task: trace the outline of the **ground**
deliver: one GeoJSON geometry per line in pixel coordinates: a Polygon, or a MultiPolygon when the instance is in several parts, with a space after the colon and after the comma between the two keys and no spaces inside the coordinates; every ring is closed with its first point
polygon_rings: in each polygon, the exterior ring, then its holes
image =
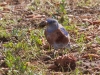
{"type": "Polygon", "coordinates": [[[49,1],[43,0],[29,0],[31,1],[25,0],[14,0],[16,1],[10,0],[1,0],[0,3],[0,75],[100,75],[100,7],[100,1],[98,0],[69,0],[71,1],[65,0],[47,0],[49,1]],[[53,47],[50,47],[44,35],[44,31],[45,27],[43,28],[39,27],[40,23],[48,17],[51,17],[56,19],[60,22],[59,23],[63,25],[70,35],[71,39],[71,45],[72,49],[71,50],[67,49],[58,49],[62,52],[55,55],[53,47]],[[69,66],[67,65],[72,64],[69,66]],[[72,67],[70,66],[73,65],[72,67]]]}

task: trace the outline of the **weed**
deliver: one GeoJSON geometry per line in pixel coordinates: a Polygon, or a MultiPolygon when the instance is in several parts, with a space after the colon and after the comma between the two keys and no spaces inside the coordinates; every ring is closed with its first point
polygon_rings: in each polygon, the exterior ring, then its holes
{"type": "Polygon", "coordinates": [[[15,56],[12,52],[11,50],[7,50],[9,51],[5,51],[4,55],[8,57],[5,57],[5,60],[7,65],[10,69],[8,73],[8,75],[11,70],[12,72],[12,74],[15,70],[18,71],[20,73],[24,73],[25,72],[27,68],[25,64],[25,61],[21,61],[23,60],[18,56],[15,56]]]}

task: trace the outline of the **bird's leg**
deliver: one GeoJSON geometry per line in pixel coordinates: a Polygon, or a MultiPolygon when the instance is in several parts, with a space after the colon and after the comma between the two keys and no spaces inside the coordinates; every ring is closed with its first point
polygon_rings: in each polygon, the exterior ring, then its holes
{"type": "Polygon", "coordinates": [[[71,51],[73,50],[73,48],[71,44],[72,43],[68,43],[68,50],[71,51]]]}
{"type": "Polygon", "coordinates": [[[64,48],[58,49],[54,49],[54,57],[56,57],[60,55],[61,56],[65,54],[68,54],[71,50],[72,52],[72,48],[70,44],[70,43],[64,48]]]}
{"type": "Polygon", "coordinates": [[[54,49],[54,57],[57,57],[58,55],[58,50],[56,49],[54,49]]]}
{"type": "Polygon", "coordinates": [[[64,47],[64,53],[67,54],[71,52],[72,51],[72,47],[70,43],[69,43],[65,49],[64,47]]]}
{"type": "Polygon", "coordinates": [[[61,56],[63,55],[63,48],[61,49],[55,49],[54,52],[54,57],[61,56]]]}
{"type": "Polygon", "coordinates": [[[67,47],[70,51],[72,49],[71,45],[72,44],[68,43],[67,47]]]}
{"type": "Polygon", "coordinates": [[[49,43],[49,49],[51,52],[52,47],[49,43]]]}

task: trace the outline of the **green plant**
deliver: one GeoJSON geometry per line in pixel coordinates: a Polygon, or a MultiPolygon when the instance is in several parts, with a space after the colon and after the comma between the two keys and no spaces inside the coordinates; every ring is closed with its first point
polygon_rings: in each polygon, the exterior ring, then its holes
{"type": "Polygon", "coordinates": [[[0,38],[4,38],[2,37],[7,38],[8,38],[12,35],[10,33],[5,30],[0,30],[0,38]]]}
{"type": "Polygon", "coordinates": [[[80,35],[80,34],[77,36],[78,40],[77,38],[77,43],[84,43],[85,37],[85,35],[83,34],[80,35]]]}
{"type": "Polygon", "coordinates": [[[66,14],[66,9],[65,11],[66,3],[65,4],[66,0],[62,0],[60,4],[60,11],[62,15],[62,16],[66,14]]]}
{"type": "Polygon", "coordinates": [[[78,6],[90,6],[91,0],[80,0],[80,2],[78,2],[78,6]]]}
{"type": "Polygon", "coordinates": [[[18,71],[19,73],[23,73],[27,70],[27,66],[25,64],[26,62],[22,60],[19,56],[14,55],[13,51],[11,50],[7,50],[6,52],[5,50],[4,56],[5,54],[5,59],[6,63],[10,70],[11,72],[12,70],[12,74],[15,70],[18,71]]]}
{"type": "Polygon", "coordinates": [[[33,31],[30,33],[30,37],[31,43],[35,45],[35,44],[40,45],[42,45],[42,40],[41,39],[42,35],[41,35],[40,31],[33,31]]]}
{"type": "Polygon", "coordinates": [[[97,35],[96,40],[100,45],[100,37],[99,38],[97,35]]]}

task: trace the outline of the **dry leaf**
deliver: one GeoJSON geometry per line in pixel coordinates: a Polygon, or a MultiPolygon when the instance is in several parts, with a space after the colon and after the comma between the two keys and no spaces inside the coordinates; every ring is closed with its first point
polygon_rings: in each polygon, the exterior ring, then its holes
{"type": "Polygon", "coordinates": [[[10,11],[10,9],[5,7],[4,6],[3,11],[10,11]]]}
{"type": "Polygon", "coordinates": [[[0,4],[0,6],[4,7],[5,6],[8,4],[5,2],[4,2],[0,4]]]}
{"type": "Polygon", "coordinates": [[[91,70],[96,71],[100,71],[100,67],[95,67],[91,70]]]}
{"type": "Polygon", "coordinates": [[[87,36],[84,38],[88,41],[92,41],[92,36],[87,36]]]}
{"type": "Polygon", "coordinates": [[[0,75],[7,75],[9,68],[0,68],[0,75]]]}
{"type": "Polygon", "coordinates": [[[99,58],[99,55],[95,54],[86,54],[81,57],[83,58],[99,58]]]}
{"type": "Polygon", "coordinates": [[[98,21],[93,21],[92,23],[93,25],[100,24],[100,20],[96,20],[98,21]]]}
{"type": "Polygon", "coordinates": [[[48,55],[43,55],[39,58],[43,61],[47,61],[51,59],[52,58],[48,55]]]}
{"type": "Polygon", "coordinates": [[[96,25],[100,24],[100,20],[92,21],[91,21],[88,19],[84,19],[81,21],[86,22],[87,22],[91,25],[96,25]]]}
{"type": "Polygon", "coordinates": [[[25,65],[29,67],[33,67],[34,65],[38,65],[38,62],[36,60],[32,62],[26,62],[26,64],[25,65]]]}
{"type": "Polygon", "coordinates": [[[96,51],[99,51],[100,49],[100,47],[99,47],[92,48],[96,51]]]}
{"type": "Polygon", "coordinates": [[[53,67],[53,70],[58,71],[60,70],[60,71],[70,71],[70,70],[74,70],[76,66],[76,58],[73,55],[67,55],[67,54],[66,55],[60,56],[57,57],[56,59],[54,60],[54,66],[52,66],[52,65],[49,67],[49,69],[52,69],[52,67],[53,67]],[[55,68],[56,66],[57,68],[55,68]],[[54,68],[55,68],[55,69],[54,68]]]}
{"type": "Polygon", "coordinates": [[[88,19],[82,19],[82,22],[85,22],[86,24],[86,22],[90,24],[92,24],[92,22],[88,19]]]}
{"type": "Polygon", "coordinates": [[[45,18],[47,16],[43,15],[38,15],[40,14],[37,15],[34,14],[26,16],[26,18],[34,18],[32,19],[41,18],[45,18]]]}

